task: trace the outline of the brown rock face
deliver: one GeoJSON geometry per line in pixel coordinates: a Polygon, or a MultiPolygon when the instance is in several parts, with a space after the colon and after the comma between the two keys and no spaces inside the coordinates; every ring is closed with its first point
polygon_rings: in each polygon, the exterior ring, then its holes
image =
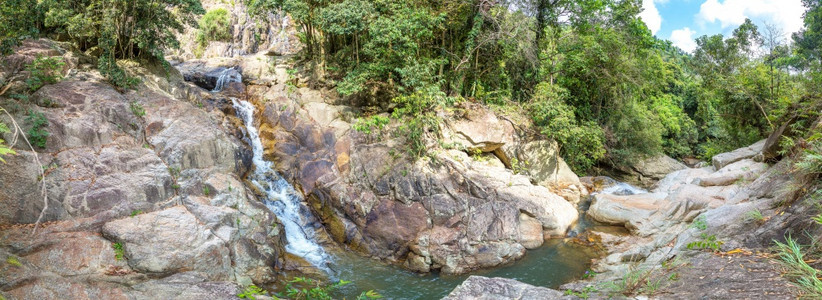
{"type": "MultiPolygon", "coordinates": [[[[248,89],[265,95],[259,98],[264,144],[272,146],[269,157],[286,179],[298,186],[334,240],[372,256],[400,263],[411,269],[423,272],[435,270],[453,274],[500,265],[514,260],[525,254],[526,248],[537,248],[546,237],[563,235],[577,219],[578,213],[570,203],[545,187],[532,184],[529,177],[514,174],[501,166],[474,164],[465,152],[453,150],[437,156],[438,163],[407,160],[396,140],[370,143],[371,139],[359,133],[343,130],[334,124],[342,121],[320,111],[306,111],[329,106],[313,91],[290,101],[284,87],[275,85],[267,89],[252,86],[248,89]]],[[[476,138],[480,145],[499,148],[502,144],[494,144],[491,140],[510,137],[513,129],[510,124],[497,120],[500,125],[507,124],[495,137],[476,138]]],[[[482,116],[496,118],[491,114],[482,116]]],[[[465,130],[476,126],[465,126],[465,130]]]]}

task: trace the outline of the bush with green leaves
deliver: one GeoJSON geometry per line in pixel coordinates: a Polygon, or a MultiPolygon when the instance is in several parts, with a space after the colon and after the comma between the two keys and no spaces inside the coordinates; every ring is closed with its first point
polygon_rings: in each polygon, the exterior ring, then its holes
{"type": "Polygon", "coordinates": [[[362,118],[358,118],[355,123],[352,127],[355,131],[364,133],[368,135],[375,131],[380,132],[389,122],[389,118],[384,116],[375,115],[370,117],[362,118]]]}
{"type": "Polygon", "coordinates": [[[392,117],[401,120],[402,125],[397,128],[397,135],[405,138],[408,143],[408,147],[407,151],[412,157],[417,158],[424,156],[427,152],[427,141],[430,137],[436,139],[439,135],[439,124],[441,120],[436,113],[439,108],[452,106],[460,99],[453,97],[449,97],[434,87],[430,87],[427,89],[419,90],[413,94],[396,97],[392,101],[397,104],[397,108],[392,112],[392,117]]]}
{"type": "Polygon", "coordinates": [[[230,16],[228,10],[221,8],[210,10],[198,21],[198,30],[196,36],[196,41],[200,51],[203,51],[208,45],[210,41],[230,41],[232,37],[230,29],[230,16]]]}
{"type": "Polygon", "coordinates": [[[61,57],[51,57],[37,56],[30,64],[26,65],[26,71],[29,72],[29,76],[25,82],[30,92],[34,92],[46,84],[53,84],[59,81],[62,77],[61,71],[65,63],[63,62],[61,57]]]}
{"type": "Polygon", "coordinates": [[[566,89],[547,83],[541,83],[535,87],[534,96],[528,106],[528,110],[534,123],[543,135],[558,142],[561,155],[576,172],[584,172],[605,156],[604,135],[601,129],[593,123],[578,121],[572,108],[564,102],[567,93],[566,89]]]}
{"type": "Polygon", "coordinates": [[[30,128],[27,132],[27,136],[32,145],[41,148],[45,148],[49,132],[45,129],[48,125],[48,121],[43,113],[37,112],[30,109],[25,119],[26,121],[30,123],[30,128]]]}

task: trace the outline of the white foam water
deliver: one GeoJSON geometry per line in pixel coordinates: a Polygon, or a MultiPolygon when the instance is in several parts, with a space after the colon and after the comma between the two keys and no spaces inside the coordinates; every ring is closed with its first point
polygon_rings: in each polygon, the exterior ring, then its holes
{"type": "Polygon", "coordinates": [[[211,92],[219,92],[228,84],[234,82],[242,82],[242,75],[236,70],[232,67],[233,68],[227,68],[223,70],[219,76],[214,88],[211,92]]]}
{"type": "Polygon", "coordinates": [[[598,193],[604,194],[625,195],[630,195],[643,194],[648,192],[641,188],[623,182],[619,182],[612,186],[606,188],[598,193]]]}
{"type": "Polygon", "coordinates": [[[263,159],[263,146],[257,130],[254,126],[254,121],[253,117],[255,109],[253,105],[249,102],[232,98],[233,105],[238,115],[246,125],[247,132],[253,151],[252,161],[255,167],[254,173],[250,178],[252,183],[265,193],[264,203],[279,219],[283,225],[287,242],[286,251],[301,257],[313,265],[329,273],[332,271],[327,267],[330,262],[330,257],[320,245],[316,243],[314,237],[315,233],[313,228],[306,226],[306,221],[302,214],[302,198],[298,192],[272,168],[272,163],[263,159]]]}

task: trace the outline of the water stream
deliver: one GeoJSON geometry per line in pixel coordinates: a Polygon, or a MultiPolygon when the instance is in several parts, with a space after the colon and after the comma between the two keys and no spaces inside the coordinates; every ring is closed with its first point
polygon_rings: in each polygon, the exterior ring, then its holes
{"type": "MultiPolygon", "coordinates": [[[[315,232],[307,218],[313,218],[302,202],[302,197],[292,186],[273,170],[272,163],[263,159],[263,146],[254,123],[254,106],[247,101],[232,99],[237,115],[244,121],[253,151],[254,174],[250,176],[250,182],[265,193],[263,201],[273,211],[283,224],[287,241],[286,251],[304,258],[311,264],[324,271],[333,279],[344,279],[353,283],[343,287],[335,298],[355,298],[361,291],[374,290],[383,295],[387,299],[439,299],[446,295],[470,275],[447,276],[434,273],[422,275],[398,267],[361,256],[334,245],[329,245],[327,250],[316,242],[315,232]]],[[[511,264],[493,269],[474,272],[475,275],[510,278],[534,285],[556,288],[561,284],[580,278],[590,266],[590,260],[596,256],[591,248],[571,243],[566,243],[567,239],[555,239],[546,241],[542,247],[531,251],[522,259],[511,264]]],[[[580,223],[573,231],[580,232],[592,224],[582,214],[580,223]]],[[[616,190],[607,192],[620,192],[616,190]]],[[[623,186],[627,190],[633,190],[623,186]]]]}
{"type": "Polygon", "coordinates": [[[242,75],[233,67],[227,68],[222,71],[219,76],[217,80],[214,88],[211,92],[219,92],[228,84],[234,82],[242,82],[242,75]]]}
{"type": "Polygon", "coordinates": [[[331,271],[327,265],[330,260],[329,256],[322,247],[315,242],[313,229],[307,226],[302,214],[302,199],[298,192],[272,168],[272,163],[263,159],[263,146],[254,123],[254,106],[246,101],[232,99],[234,107],[238,115],[246,125],[247,133],[252,147],[253,155],[252,162],[255,167],[254,172],[249,178],[252,184],[265,193],[264,203],[279,219],[283,225],[286,237],[286,251],[303,258],[313,265],[327,272],[331,271]]]}

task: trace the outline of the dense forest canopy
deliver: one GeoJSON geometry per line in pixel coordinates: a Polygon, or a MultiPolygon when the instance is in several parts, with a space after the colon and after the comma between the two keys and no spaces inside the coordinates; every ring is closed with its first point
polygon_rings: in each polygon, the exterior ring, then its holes
{"type": "MultiPolygon", "coordinates": [[[[318,82],[333,85],[340,94],[382,111],[393,111],[396,118],[409,118],[406,135],[419,137],[434,129],[434,116],[425,110],[464,99],[501,107],[519,107],[529,115],[540,133],[559,142],[562,154],[575,170],[582,173],[599,164],[619,165],[640,157],[664,153],[674,157],[698,156],[703,158],[760,140],[798,112],[809,113],[814,109],[797,109],[817,104],[822,56],[818,48],[822,33],[820,1],[803,0],[807,10],[804,29],[788,39],[777,28],[759,28],[748,20],[728,36],[716,35],[698,37],[696,51],[687,54],[667,41],[656,38],[638,16],[642,10],[640,0],[370,0],[247,0],[250,13],[288,12],[299,27],[304,59],[318,82]]],[[[163,50],[179,46],[173,35],[186,25],[198,26],[193,17],[204,12],[198,0],[56,0],[34,1],[8,0],[0,4],[1,51],[8,52],[20,39],[42,35],[73,42],[82,50],[98,49],[100,69],[117,85],[129,86],[129,80],[116,63],[116,59],[163,59],[163,50]]],[[[200,21],[212,31],[220,29],[200,21]]]]}

